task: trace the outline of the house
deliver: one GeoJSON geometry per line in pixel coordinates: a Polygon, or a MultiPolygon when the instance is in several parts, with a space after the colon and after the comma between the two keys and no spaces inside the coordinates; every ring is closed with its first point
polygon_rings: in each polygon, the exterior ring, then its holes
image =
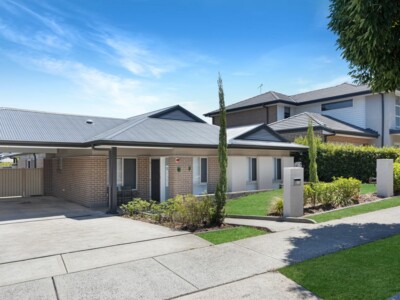
{"type": "MultiPolygon", "coordinates": [[[[227,121],[228,127],[251,125],[257,123],[265,123],[286,138],[292,141],[298,136],[305,136],[308,120],[311,120],[315,130],[325,141],[340,143],[348,143],[364,145],[369,144],[380,146],[400,146],[400,92],[392,93],[373,93],[368,86],[344,83],[339,85],[289,96],[281,93],[271,91],[227,106],[227,121]]],[[[212,118],[212,124],[219,125],[219,110],[214,110],[204,115],[212,118]]]]}
{"type": "MultiPolygon", "coordinates": [[[[217,152],[219,137],[219,127],[206,122],[180,106],[175,106],[124,119],[71,115],[6,108],[0,109],[0,128],[8,128],[0,132],[0,152],[35,153],[46,153],[43,163],[42,193],[77,202],[88,207],[104,206],[110,203],[115,207],[119,192],[125,191],[132,192],[131,196],[163,201],[178,194],[195,194],[214,193],[219,175],[217,152]]],[[[282,179],[282,169],[293,165],[292,152],[303,151],[306,147],[289,142],[265,124],[256,124],[227,130],[228,142],[228,191],[235,192],[277,188],[282,179]]]]}

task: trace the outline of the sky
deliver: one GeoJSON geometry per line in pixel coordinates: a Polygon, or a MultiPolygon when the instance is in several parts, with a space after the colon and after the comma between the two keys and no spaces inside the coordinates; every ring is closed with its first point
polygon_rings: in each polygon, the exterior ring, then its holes
{"type": "Polygon", "coordinates": [[[272,90],[288,95],[351,81],[348,75],[348,65],[341,57],[336,45],[336,38],[328,29],[329,0],[156,0],[98,0],[94,1],[70,0],[0,0],[0,107],[11,107],[55,112],[116,117],[124,118],[165,107],[179,104],[197,114],[201,115],[218,107],[217,79],[220,72],[224,83],[225,99],[227,105],[259,94],[262,83],[262,92],[272,90]]]}

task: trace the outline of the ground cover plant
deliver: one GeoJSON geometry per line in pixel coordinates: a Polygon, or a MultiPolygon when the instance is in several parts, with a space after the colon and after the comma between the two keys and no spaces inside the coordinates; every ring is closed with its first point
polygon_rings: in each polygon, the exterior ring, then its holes
{"type": "Polygon", "coordinates": [[[280,269],[279,272],[301,285],[323,299],[386,299],[400,292],[400,255],[395,254],[396,249],[400,249],[400,235],[381,240],[364,245],[306,261],[280,269]]]}
{"type": "Polygon", "coordinates": [[[268,232],[265,230],[259,229],[252,227],[238,226],[240,227],[234,227],[226,229],[216,230],[199,233],[197,235],[202,238],[216,245],[219,244],[230,242],[246,238],[251,237],[262,235],[268,232]]]}

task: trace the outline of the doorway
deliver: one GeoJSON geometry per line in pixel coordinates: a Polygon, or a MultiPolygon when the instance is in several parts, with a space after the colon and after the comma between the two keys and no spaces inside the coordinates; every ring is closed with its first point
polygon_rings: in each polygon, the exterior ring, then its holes
{"type": "Polygon", "coordinates": [[[160,186],[161,188],[160,181],[160,159],[151,159],[151,198],[152,200],[160,202],[160,186]]]}

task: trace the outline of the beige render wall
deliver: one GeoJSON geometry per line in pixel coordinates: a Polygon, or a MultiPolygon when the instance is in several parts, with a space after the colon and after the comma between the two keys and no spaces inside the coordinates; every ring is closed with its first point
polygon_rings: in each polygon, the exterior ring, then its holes
{"type": "Polygon", "coordinates": [[[66,200],[73,201],[88,207],[94,207],[105,206],[108,204],[107,189],[107,158],[99,156],[86,156],[82,157],[75,157],[63,158],[62,161],[58,158],[52,159],[52,195],[66,200]]]}

